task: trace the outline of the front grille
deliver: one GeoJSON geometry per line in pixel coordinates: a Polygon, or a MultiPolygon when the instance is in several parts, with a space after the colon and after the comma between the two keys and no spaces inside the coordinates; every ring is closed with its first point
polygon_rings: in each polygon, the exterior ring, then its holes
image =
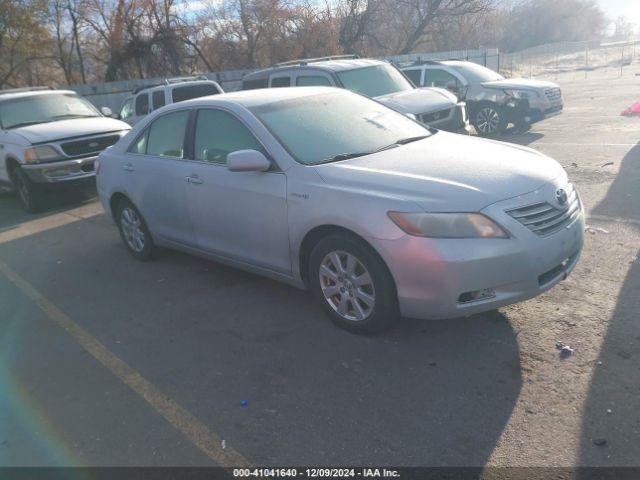
{"type": "Polygon", "coordinates": [[[549,101],[553,102],[558,101],[561,99],[561,89],[559,88],[550,88],[545,90],[545,95],[549,101]]]}
{"type": "Polygon", "coordinates": [[[541,202],[506,211],[509,215],[538,235],[543,236],[556,232],[573,221],[580,214],[580,204],[577,193],[573,185],[569,184],[565,189],[567,196],[567,201],[565,206],[557,207],[547,202],[541,202]]]}
{"type": "Polygon", "coordinates": [[[423,123],[428,123],[441,120],[448,118],[451,112],[452,108],[448,108],[433,112],[420,115],[420,121],[423,123]]]}
{"type": "Polygon", "coordinates": [[[76,156],[87,155],[100,152],[108,147],[113,145],[120,139],[120,135],[109,135],[111,136],[99,137],[95,137],[61,144],[62,149],[67,156],[76,156]]]}

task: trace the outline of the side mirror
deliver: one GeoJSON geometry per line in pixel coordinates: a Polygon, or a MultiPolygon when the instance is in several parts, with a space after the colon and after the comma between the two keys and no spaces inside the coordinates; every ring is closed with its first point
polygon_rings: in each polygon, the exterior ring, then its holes
{"type": "Polygon", "coordinates": [[[101,113],[106,117],[111,117],[113,114],[112,110],[108,107],[105,106],[100,108],[101,113]]]}
{"type": "Polygon", "coordinates": [[[263,172],[269,170],[271,164],[264,154],[255,150],[241,150],[230,153],[227,157],[227,167],[230,171],[237,172],[263,172]]]}

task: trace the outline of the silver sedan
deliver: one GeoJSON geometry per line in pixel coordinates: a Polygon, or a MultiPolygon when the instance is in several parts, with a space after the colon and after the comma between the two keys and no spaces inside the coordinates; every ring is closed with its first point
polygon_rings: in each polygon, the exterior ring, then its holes
{"type": "Polygon", "coordinates": [[[97,171],[98,192],[105,209],[113,215],[127,249],[139,260],[151,259],[159,247],[176,248],[312,290],[336,324],[356,332],[370,332],[387,327],[401,315],[426,319],[450,318],[481,312],[534,297],[566,277],[578,260],[583,246],[584,218],[580,197],[557,161],[527,148],[432,130],[372,100],[345,90],[315,87],[254,90],[202,98],[164,107],[137,124],[127,136],[100,155],[97,171]]]}

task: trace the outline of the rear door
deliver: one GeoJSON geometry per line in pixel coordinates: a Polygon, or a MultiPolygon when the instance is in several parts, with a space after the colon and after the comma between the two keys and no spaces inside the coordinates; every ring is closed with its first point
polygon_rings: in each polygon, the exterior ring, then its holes
{"type": "Polygon", "coordinates": [[[132,142],[121,166],[123,170],[127,192],[133,202],[143,215],[153,235],[172,242],[191,246],[195,246],[195,238],[189,218],[186,202],[187,172],[189,162],[185,161],[185,136],[192,109],[184,109],[170,112],[157,118],[132,142]]]}

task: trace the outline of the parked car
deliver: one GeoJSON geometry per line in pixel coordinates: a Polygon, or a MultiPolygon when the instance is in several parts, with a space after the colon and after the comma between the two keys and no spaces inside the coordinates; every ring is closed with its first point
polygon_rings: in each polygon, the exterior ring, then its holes
{"type": "Polygon", "coordinates": [[[312,290],[336,324],[357,332],[378,330],[389,325],[400,315],[419,318],[448,318],[473,314],[534,297],[564,279],[578,261],[583,244],[584,216],[580,198],[558,162],[529,148],[432,130],[374,101],[345,90],[319,87],[245,91],[192,100],[167,107],[138,123],[128,135],[99,157],[97,185],[101,203],[115,220],[126,248],[139,260],[152,259],[158,247],[171,247],[212,259],[312,290]]]}
{"type": "Polygon", "coordinates": [[[72,91],[43,88],[31,88],[0,91],[0,127],[2,131],[0,139],[0,183],[15,189],[19,194],[24,209],[29,212],[36,212],[46,207],[46,193],[48,189],[61,186],[74,187],[83,182],[94,180],[94,162],[100,152],[114,144],[129,131],[130,126],[121,121],[108,117],[112,112],[107,108],[100,112],[88,101],[72,91]]]}
{"type": "Polygon", "coordinates": [[[532,124],[561,113],[563,109],[563,99],[560,87],[552,82],[527,79],[508,79],[488,68],[468,61],[432,61],[415,64],[401,69],[416,85],[443,87],[454,93],[462,100],[466,102],[471,121],[479,135],[487,136],[501,134],[511,123],[520,130],[527,130],[532,124]]]}
{"type": "Polygon", "coordinates": [[[124,100],[118,114],[118,118],[132,125],[148,114],[166,105],[204,96],[214,95],[224,93],[222,87],[216,82],[203,77],[185,77],[166,79],[161,84],[141,87],[137,89],[128,97],[124,100]]]}
{"type": "Polygon", "coordinates": [[[281,63],[272,68],[250,73],[243,78],[243,90],[273,87],[306,86],[328,86],[341,87],[362,94],[414,119],[438,129],[468,134],[470,129],[464,102],[458,101],[456,97],[444,89],[436,88],[417,88],[393,65],[384,61],[369,59],[359,59],[351,55],[298,60],[281,63]]]}

